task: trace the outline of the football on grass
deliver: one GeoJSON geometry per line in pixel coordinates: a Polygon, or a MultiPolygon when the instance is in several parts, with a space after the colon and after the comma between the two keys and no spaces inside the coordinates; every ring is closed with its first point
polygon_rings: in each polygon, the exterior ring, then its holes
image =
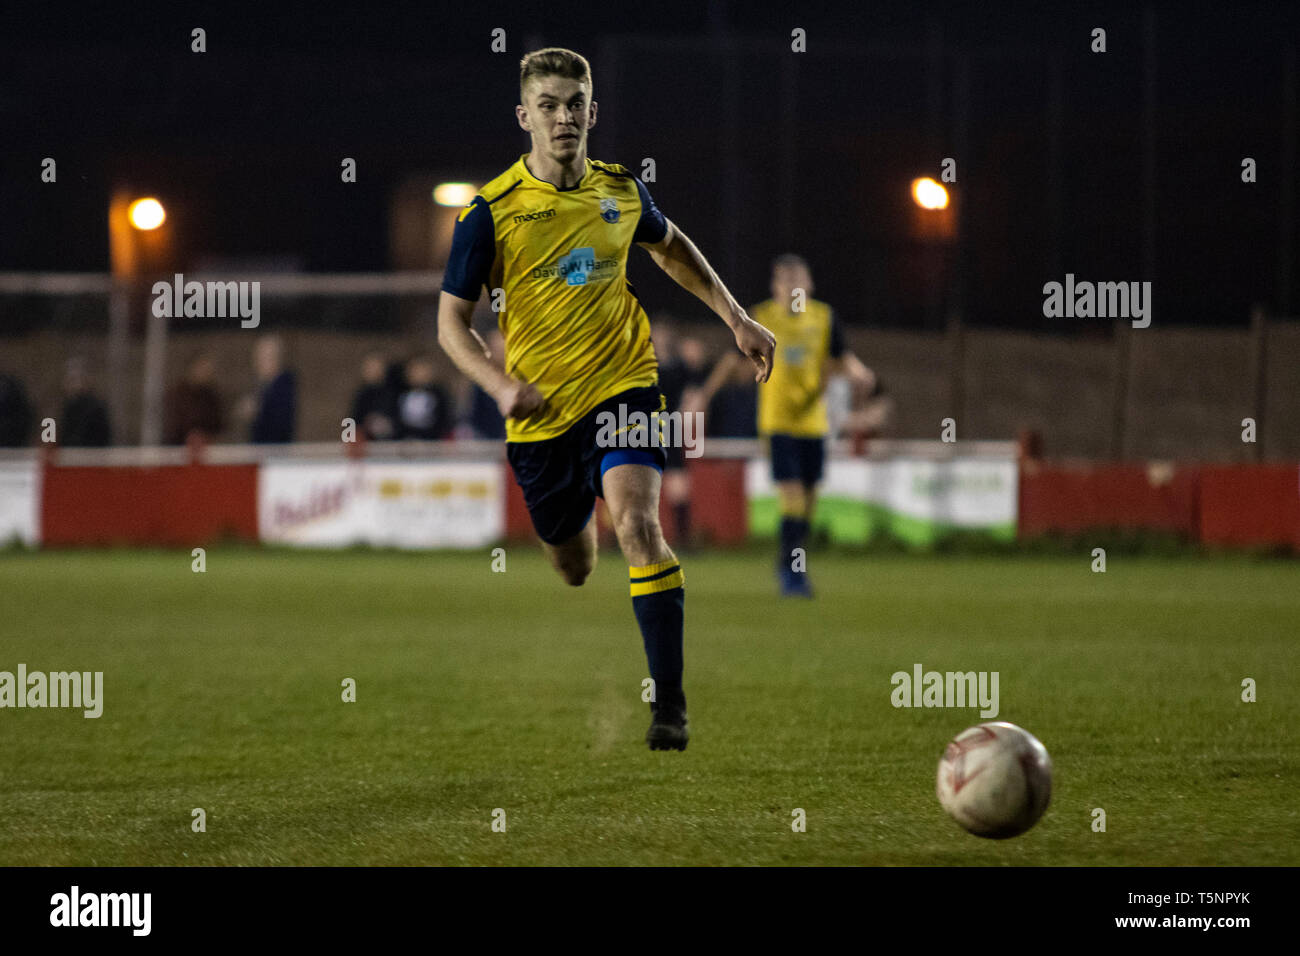
{"type": "Polygon", "coordinates": [[[1028,830],[1041,818],[1050,800],[1052,768],[1049,754],[1038,738],[1009,722],[990,722],[966,729],[947,745],[938,767],[936,791],[940,804],[961,826],[974,835],[997,839],[1015,836],[1028,830]]]}

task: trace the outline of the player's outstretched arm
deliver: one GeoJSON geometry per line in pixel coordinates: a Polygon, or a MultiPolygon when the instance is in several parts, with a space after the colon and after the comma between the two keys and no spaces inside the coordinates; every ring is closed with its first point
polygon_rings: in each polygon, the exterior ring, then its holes
{"type": "Polygon", "coordinates": [[[756,369],[755,381],[766,382],[771,374],[775,338],[770,331],[749,317],[693,242],[668,219],[667,230],[659,243],[642,243],[659,267],[681,286],[701,300],[731,328],[735,336],[737,346],[753,363],[756,369]]]}
{"type": "Polygon", "coordinates": [[[509,418],[527,418],[543,405],[543,397],[535,386],[511,377],[492,363],[488,347],[472,328],[471,321],[475,303],[443,291],[440,295],[438,318],[438,342],[460,371],[495,399],[503,416],[509,418]]]}

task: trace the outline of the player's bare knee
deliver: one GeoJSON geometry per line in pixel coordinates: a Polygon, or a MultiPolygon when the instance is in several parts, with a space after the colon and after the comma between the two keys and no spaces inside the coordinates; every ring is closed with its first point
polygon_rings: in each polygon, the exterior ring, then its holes
{"type": "Polygon", "coordinates": [[[663,540],[657,514],[643,511],[630,511],[620,515],[615,531],[621,548],[628,557],[639,554],[655,553],[659,551],[663,540]]]}

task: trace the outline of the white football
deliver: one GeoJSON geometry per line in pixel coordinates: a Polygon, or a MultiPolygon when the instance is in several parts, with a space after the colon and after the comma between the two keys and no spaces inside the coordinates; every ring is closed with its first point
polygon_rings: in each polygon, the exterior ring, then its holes
{"type": "Polygon", "coordinates": [[[978,836],[999,839],[1018,835],[1032,827],[1043,815],[1050,800],[1052,768],[1050,756],[1041,742],[1030,733],[1011,723],[999,721],[984,723],[963,731],[947,745],[938,767],[936,791],[940,805],[967,831],[978,836]]]}

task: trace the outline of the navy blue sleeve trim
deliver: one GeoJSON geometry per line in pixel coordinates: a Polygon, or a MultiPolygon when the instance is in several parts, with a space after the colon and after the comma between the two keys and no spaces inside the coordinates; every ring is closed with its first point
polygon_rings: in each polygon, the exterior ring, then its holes
{"type": "Polygon", "coordinates": [[[466,300],[478,301],[481,289],[488,283],[495,256],[495,234],[493,218],[487,202],[480,195],[472,201],[470,211],[455,224],[452,245],[441,288],[450,294],[466,300]]]}
{"type": "Polygon", "coordinates": [[[836,359],[841,358],[845,352],[845,344],[842,326],[840,324],[837,316],[832,310],[830,326],[829,357],[836,359]]]}
{"type": "Polygon", "coordinates": [[[654,244],[662,241],[667,232],[667,221],[654,202],[642,181],[637,177],[632,177],[637,187],[642,207],[641,215],[632,242],[654,244]]]}

